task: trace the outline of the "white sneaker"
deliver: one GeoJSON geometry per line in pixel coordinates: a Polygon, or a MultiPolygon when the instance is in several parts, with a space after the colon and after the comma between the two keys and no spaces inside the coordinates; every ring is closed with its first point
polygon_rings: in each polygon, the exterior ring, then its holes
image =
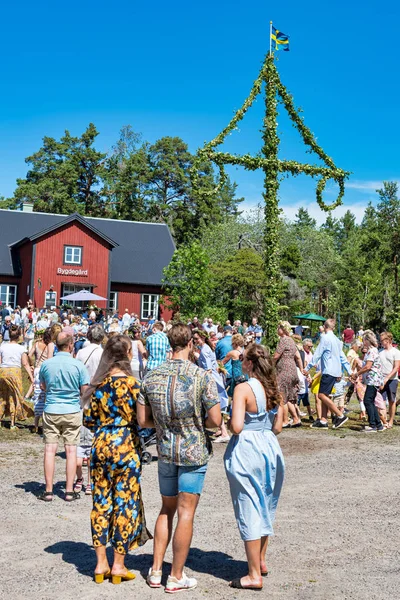
{"type": "Polygon", "coordinates": [[[150,567],[146,580],[149,586],[153,588],[157,588],[161,587],[162,571],[156,571],[154,570],[150,567]]]}
{"type": "Polygon", "coordinates": [[[213,440],[214,443],[226,443],[230,441],[230,439],[229,435],[227,436],[220,436],[213,440]]]}
{"type": "Polygon", "coordinates": [[[179,580],[174,577],[170,576],[169,575],[165,589],[165,593],[175,593],[188,590],[194,590],[197,586],[197,580],[194,578],[190,578],[185,575],[185,573],[182,573],[182,578],[179,580]]]}

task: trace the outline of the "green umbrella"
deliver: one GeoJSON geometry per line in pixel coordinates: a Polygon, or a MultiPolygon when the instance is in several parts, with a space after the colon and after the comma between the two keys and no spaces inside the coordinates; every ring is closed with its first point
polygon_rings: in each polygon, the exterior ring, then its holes
{"type": "Polygon", "coordinates": [[[327,319],[314,313],[306,313],[308,314],[298,315],[294,315],[293,318],[301,320],[320,321],[324,321],[327,319]]]}

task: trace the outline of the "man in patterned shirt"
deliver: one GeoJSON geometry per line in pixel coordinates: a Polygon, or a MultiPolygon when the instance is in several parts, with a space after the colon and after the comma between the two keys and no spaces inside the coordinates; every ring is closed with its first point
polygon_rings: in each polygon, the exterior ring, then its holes
{"type": "Polygon", "coordinates": [[[166,590],[171,593],[195,588],[198,584],[196,580],[185,575],[183,570],[190,547],[192,537],[194,516],[203,487],[208,461],[213,452],[204,427],[217,428],[221,422],[221,414],[217,388],[211,372],[203,370],[189,361],[189,355],[193,348],[191,328],[182,323],[178,323],[167,333],[172,350],[172,359],[168,360],[145,376],[137,406],[137,416],[140,427],[156,427],[158,456],[158,472],[160,492],[162,496],[162,507],[155,527],[153,564],[147,577],[147,583],[152,587],[160,587],[163,561],[168,544],[171,539],[174,515],[178,511],[178,520],[173,539],[173,558],[171,574],[168,578],[166,590]]]}
{"type": "Polygon", "coordinates": [[[167,358],[171,349],[167,336],[163,332],[163,324],[158,321],[153,326],[153,333],[146,339],[146,349],[148,357],[147,370],[149,371],[154,369],[166,361],[167,358]]]}

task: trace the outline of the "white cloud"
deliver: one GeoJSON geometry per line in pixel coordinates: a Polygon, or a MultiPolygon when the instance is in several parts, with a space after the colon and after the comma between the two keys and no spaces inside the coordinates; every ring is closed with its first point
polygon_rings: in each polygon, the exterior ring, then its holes
{"type": "MultiPolygon", "coordinates": [[[[321,210],[319,206],[316,202],[310,202],[306,200],[288,204],[281,202],[280,206],[285,217],[292,221],[294,220],[299,208],[306,208],[312,218],[316,219],[318,225],[324,223],[329,213],[321,210]]],[[[355,215],[357,223],[361,223],[366,207],[367,209],[367,203],[354,203],[350,205],[342,205],[330,213],[335,218],[340,218],[349,210],[355,215]]],[[[249,213],[250,210],[256,208],[257,202],[245,201],[240,208],[244,214],[249,213]]],[[[262,201],[262,197],[258,202],[262,201]]]]}
{"type": "MultiPolygon", "coordinates": [[[[345,187],[349,189],[353,189],[362,192],[367,193],[374,192],[378,189],[383,188],[383,181],[365,180],[367,181],[357,180],[346,182],[345,187]]],[[[400,185],[400,181],[396,178],[391,178],[387,181],[394,181],[400,185]]]]}

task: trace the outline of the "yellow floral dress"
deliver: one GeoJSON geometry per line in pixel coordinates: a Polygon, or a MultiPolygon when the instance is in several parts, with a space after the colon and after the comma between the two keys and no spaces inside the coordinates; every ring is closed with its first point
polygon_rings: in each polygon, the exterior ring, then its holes
{"type": "Polygon", "coordinates": [[[94,547],[105,546],[109,540],[118,553],[123,554],[144,544],[151,536],[146,527],[140,484],[141,470],[140,446],[137,432],[136,409],[136,401],[139,391],[139,385],[134,377],[126,376],[108,376],[92,395],[90,407],[84,411],[84,425],[94,433],[91,457],[91,471],[93,491],[93,508],[91,514],[92,537],[94,547]]]}

